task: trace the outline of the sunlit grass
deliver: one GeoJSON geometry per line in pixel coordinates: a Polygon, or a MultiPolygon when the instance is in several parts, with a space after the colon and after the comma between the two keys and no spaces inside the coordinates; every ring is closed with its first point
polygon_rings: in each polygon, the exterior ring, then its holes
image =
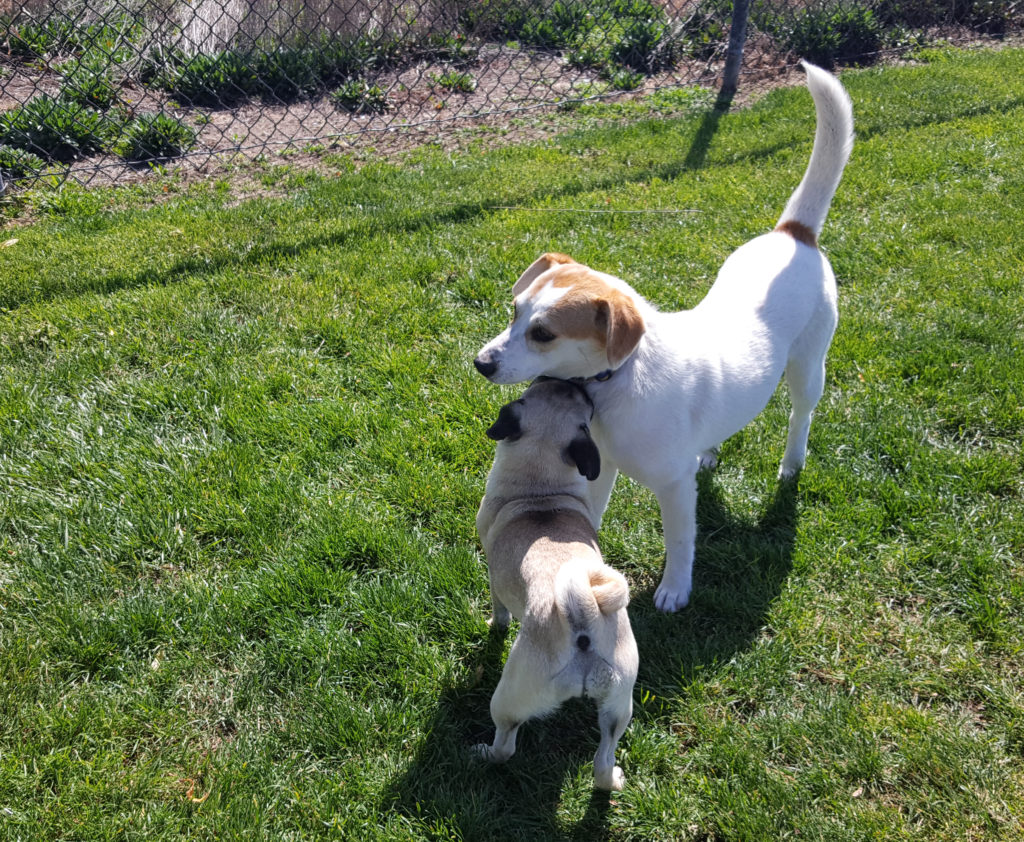
{"type": "Polygon", "coordinates": [[[806,90],[778,91],[750,110],[573,134],[554,144],[468,156],[423,155],[403,168],[374,165],[333,178],[283,174],[284,198],[236,202],[229,189],[195,189],[146,210],[109,210],[84,197],[7,235],[0,256],[0,822],[4,838],[606,839],[949,839],[1020,837],[1024,780],[1022,389],[1024,134],[1024,53],[1007,50],[843,75],[855,103],[859,139],[822,238],[840,279],[840,322],[806,469],[795,492],[774,482],[784,443],[785,395],[722,449],[720,469],[702,478],[694,601],[683,613],[664,617],[651,604],[663,557],[657,508],[647,491],[621,480],[600,539],[608,560],[628,575],[641,662],[634,721],[620,747],[628,788],[611,802],[591,794],[594,715],[584,702],[522,729],[519,752],[506,768],[481,768],[467,750],[491,731],[488,707],[506,643],[487,636],[488,586],[472,523],[494,447],[482,433],[514,389],[489,386],[469,365],[475,350],[507,320],[511,282],[540,251],[559,250],[627,279],[665,310],[697,303],[727,252],[773,224],[808,158],[814,120],[806,90]],[[583,210],[684,210],[643,215],[583,210]]]}

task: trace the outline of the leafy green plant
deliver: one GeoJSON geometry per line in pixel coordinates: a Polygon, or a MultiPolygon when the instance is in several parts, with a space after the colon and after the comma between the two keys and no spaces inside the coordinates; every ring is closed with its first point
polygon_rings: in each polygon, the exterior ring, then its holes
{"type": "Polygon", "coordinates": [[[680,54],[680,44],[662,7],[648,0],[616,0],[611,9],[611,13],[621,26],[621,33],[610,49],[610,59],[616,64],[647,74],[669,68],[675,64],[680,54]]]}
{"type": "MultiPolygon", "coordinates": [[[[372,37],[364,35],[352,38],[322,38],[246,51],[226,50],[211,54],[188,56],[179,52],[156,49],[150,51],[142,65],[140,76],[146,84],[163,89],[183,103],[205,107],[226,106],[254,97],[270,101],[290,102],[346,82],[359,72],[386,67],[423,53],[424,47],[418,42],[403,41],[390,36],[372,37]]],[[[438,41],[437,49],[440,54],[452,53],[438,41]]]]}
{"type": "Polygon", "coordinates": [[[62,98],[99,109],[108,109],[117,102],[119,95],[119,87],[110,76],[110,62],[92,55],[88,58],[76,59],[67,63],[60,68],[63,76],[60,94],[62,98]]]}
{"type": "Polygon", "coordinates": [[[452,33],[429,33],[425,36],[415,39],[410,46],[411,55],[418,58],[426,58],[438,61],[444,61],[456,64],[463,64],[474,60],[478,54],[478,48],[472,44],[465,34],[461,32],[452,33]]]}
{"type": "Polygon", "coordinates": [[[23,17],[0,19],[5,37],[0,44],[9,55],[23,59],[33,59],[45,57],[60,50],[69,44],[76,29],[74,21],[58,13],[38,22],[31,18],[23,17]]]}
{"type": "Polygon", "coordinates": [[[527,13],[516,36],[523,44],[539,48],[558,49],[570,46],[578,40],[588,27],[589,9],[579,0],[555,0],[549,7],[532,4],[527,7],[527,13]]]}
{"type": "Polygon", "coordinates": [[[15,180],[40,173],[46,166],[46,162],[41,158],[23,149],[5,145],[0,145],[0,173],[5,181],[15,180]]]}
{"type": "Polygon", "coordinates": [[[986,34],[1003,34],[1016,22],[1020,22],[1022,15],[1021,5],[1013,0],[931,0],[876,0],[873,8],[877,17],[888,25],[905,26],[917,28],[954,25],[963,25],[986,34]]]}
{"type": "Polygon", "coordinates": [[[836,64],[857,61],[870,63],[884,44],[884,27],[870,7],[838,4],[817,8],[809,8],[791,18],[776,18],[773,34],[783,48],[820,66],[831,68],[836,64]]]}
{"type": "Polygon", "coordinates": [[[312,93],[320,86],[325,74],[321,54],[314,50],[301,47],[280,47],[273,51],[254,54],[253,61],[255,68],[256,80],[253,86],[254,92],[265,98],[288,102],[299,99],[312,93]]]}
{"type": "Polygon", "coordinates": [[[153,84],[165,90],[180,101],[201,107],[214,107],[231,105],[248,98],[261,89],[256,69],[248,55],[230,50],[209,54],[199,54],[187,57],[170,56],[170,61],[154,75],[153,84]]]}
{"type": "Polygon", "coordinates": [[[102,19],[88,23],[66,13],[50,11],[45,19],[39,20],[28,15],[0,17],[0,48],[10,56],[26,60],[73,54],[113,62],[125,61],[137,54],[135,44],[148,29],[137,16],[125,13],[109,14],[102,19]]]}
{"type": "Polygon", "coordinates": [[[114,151],[122,157],[130,161],[139,162],[177,157],[193,149],[197,139],[196,131],[182,122],[162,113],[140,115],[125,126],[119,139],[114,145],[114,151]]]}
{"type": "Polygon", "coordinates": [[[329,94],[329,98],[336,107],[342,110],[358,113],[380,113],[388,110],[389,105],[386,93],[379,85],[371,84],[361,79],[353,79],[344,83],[329,94]]]}
{"type": "Polygon", "coordinates": [[[616,90],[626,91],[635,90],[641,86],[645,78],[643,74],[631,69],[627,67],[613,67],[601,75],[606,79],[611,87],[616,90]]]}
{"type": "Polygon", "coordinates": [[[99,111],[69,100],[39,94],[24,105],[10,110],[0,116],[0,143],[24,149],[47,159],[66,161],[97,152],[105,147],[110,138],[112,123],[99,111]]]}
{"type": "Polygon", "coordinates": [[[662,6],[652,0],[558,0],[548,4],[533,0],[489,0],[464,13],[460,21],[469,31],[485,33],[489,37],[514,40],[527,47],[566,50],[570,61],[579,66],[602,68],[626,67],[642,73],[652,73],[672,66],[681,54],[682,43],[662,6]]]}
{"type": "Polygon", "coordinates": [[[434,82],[440,87],[449,91],[461,93],[469,93],[476,89],[476,81],[470,73],[452,70],[448,70],[434,77],[434,82]]]}
{"type": "Polygon", "coordinates": [[[727,31],[729,16],[729,9],[723,9],[721,3],[714,0],[696,7],[687,18],[679,22],[676,34],[678,49],[682,52],[700,59],[708,59],[724,46],[727,39],[727,31]]]}

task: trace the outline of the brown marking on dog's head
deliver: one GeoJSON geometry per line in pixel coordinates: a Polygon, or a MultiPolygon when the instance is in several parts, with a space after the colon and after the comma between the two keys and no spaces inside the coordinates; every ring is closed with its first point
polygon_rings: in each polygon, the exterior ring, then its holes
{"type": "Polygon", "coordinates": [[[778,225],[775,230],[778,232],[783,233],[798,241],[814,248],[818,248],[817,238],[815,233],[811,228],[800,222],[795,220],[789,220],[778,225]]]}
{"type": "Polygon", "coordinates": [[[513,295],[516,296],[528,288],[536,278],[554,266],[575,263],[572,258],[564,254],[551,252],[543,254],[524,271],[513,287],[513,295]]]}
{"type": "Polygon", "coordinates": [[[593,340],[604,347],[611,367],[616,368],[634,351],[645,330],[643,319],[630,297],[610,284],[586,266],[574,262],[557,268],[551,280],[552,286],[568,290],[547,312],[544,321],[555,335],[581,340],[593,340]]]}

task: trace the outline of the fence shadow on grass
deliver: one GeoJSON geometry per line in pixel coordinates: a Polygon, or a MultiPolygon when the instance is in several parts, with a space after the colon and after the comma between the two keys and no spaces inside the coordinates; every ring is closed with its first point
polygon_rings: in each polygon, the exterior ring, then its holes
{"type": "Polygon", "coordinates": [[[733,100],[733,94],[720,90],[712,107],[702,115],[693,140],[683,162],[682,169],[687,170],[694,170],[699,169],[703,166],[713,138],[718,129],[719,124],[723,116],[730,110],[733,100]]]}
{"type": "MultiPolygon", "coordinates": [[[[595,706],[581,699],[568,704],[548,719],[531,721],[519,733],[516,755],[505,766],[492,766],[471,757],[471,745],[493,739],[488,703],[502,671],[505,635],[491,631],[471,661],[472,681],[444,691],[413,760],[382,794],[381,812],[397,811],[436,836],[468,839],[537,839],[602,840],[610,837],[609,814],[616,796],[594,791],[585,806],[564,795],[568,783],[589,766],[598,741],[595,706]]],[[[701,473],[698,518],[702,536],[698,544],[693,601],[689,607],[674,615],[661,614],[653,606],[653,589],[634,592],[629,611],[640,654],[640,672],[636,692],[645,691],[663,699],[684,695],[693,676],[702,670],[725,664],[749,647],[762,630],[768,612],[790,572],[796,527],[797,482],[779,482],[763,515],[755,524],[733,516],[710,474],[701,473]]],[[[634,721],[644,721],[645,711],[638,705],[634,721]]]]}

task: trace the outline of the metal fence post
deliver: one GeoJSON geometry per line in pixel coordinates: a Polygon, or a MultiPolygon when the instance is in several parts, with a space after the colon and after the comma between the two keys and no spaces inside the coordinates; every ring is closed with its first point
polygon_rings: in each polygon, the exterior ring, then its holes
{"type": "Polygon", "coordinates": [[[734,0],[726,58],[719,98],[721,100],[730,101],[738,89],[738,79],[742,63],[743,52],[746,36],[749,0],[734,0]]]}

